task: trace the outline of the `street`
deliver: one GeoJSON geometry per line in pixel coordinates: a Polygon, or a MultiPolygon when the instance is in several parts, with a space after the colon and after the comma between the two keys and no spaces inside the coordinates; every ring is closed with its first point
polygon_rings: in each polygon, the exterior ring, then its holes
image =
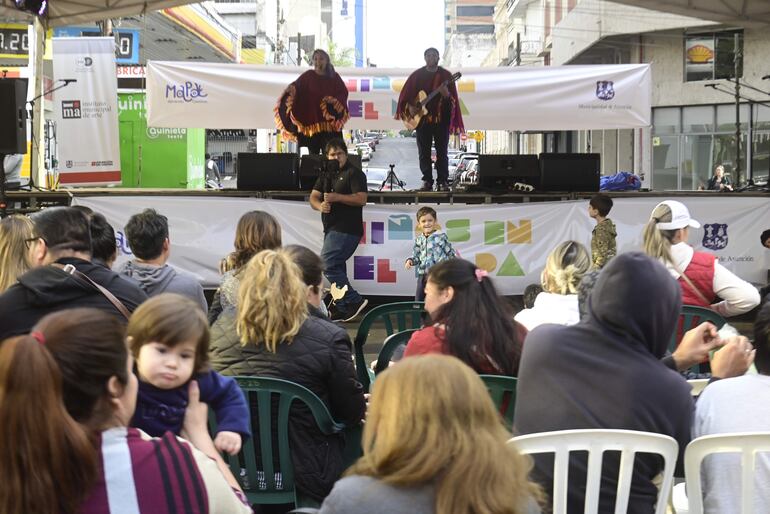
{"type": "Polygon", "coordinates": [[[383,138],[376,147],[376,151],[371,154],[371,159],[368,164],[368,166],[387,169],[391,163],[395,165],[394,170],[399,179],[406,182],[405,189],[417,189],[421,187],[422,183],[422,176],[419,167],[416,139],[411,137],[401,138],[383,138]]]}

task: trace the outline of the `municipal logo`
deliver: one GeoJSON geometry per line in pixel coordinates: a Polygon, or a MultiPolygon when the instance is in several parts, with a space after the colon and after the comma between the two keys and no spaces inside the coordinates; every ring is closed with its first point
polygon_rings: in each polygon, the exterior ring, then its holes
{"type": "Polygon", "coordinates": [[[87,68],[92,66],[93,64],[93,58],[88,56],[82,56],[77,58],[76,63],[76,67],[81,68],[87,68]]]}
{"type": "Polygon", "coordinates": [[[596,97],[601,100],[608,101],[614,98],[615,94],[614,85],[614,81],[596,81],[596,97]]]}
{"type": "Polygon", "coordinates": [[[82,117],[81,102],[80,100],[67,100],[69,101],[62,100],[62,119],[79,119],[82,117]]]}
{"type": "Polygon", "coordinates": [[[184,103],[195,102],[206,102],[205,98],[208,96],[202,84],[196,82],[186,81],[186,82],[175,84],[166,84],[165,98],[171,103],[186,102],[184,103]]]}
{"type": "Polygon", "coordinates": [[[728,232],[727,234],[728,224],[715,223],[711,224],[704,224],[704,236],[702,242],[702,247],[713,250],[721,250],[726,248],[728,244],[728,232]]]}

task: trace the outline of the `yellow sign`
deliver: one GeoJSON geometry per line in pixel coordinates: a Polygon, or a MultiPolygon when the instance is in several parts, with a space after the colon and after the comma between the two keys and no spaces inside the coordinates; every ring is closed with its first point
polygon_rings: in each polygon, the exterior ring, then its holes
{"type": "Polygon", "coordinates": [[[655,146],[660,146],[661,142],[660,137],[653,137],[652,140],[652,145],[655,146]]]}

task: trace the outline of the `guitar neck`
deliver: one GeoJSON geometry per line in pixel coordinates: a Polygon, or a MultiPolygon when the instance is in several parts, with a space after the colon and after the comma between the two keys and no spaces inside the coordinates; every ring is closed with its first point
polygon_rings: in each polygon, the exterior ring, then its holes
{"type": "MultiPolygon", "coordinates": [[[[425,106],[438,94],[439,94],[439,89],[437,89],[433,91],[421,102],[420,101],[420,106],[421,108],[425,106]]],[[[441,87],[444,85],[440,86],[441,87]]]]}

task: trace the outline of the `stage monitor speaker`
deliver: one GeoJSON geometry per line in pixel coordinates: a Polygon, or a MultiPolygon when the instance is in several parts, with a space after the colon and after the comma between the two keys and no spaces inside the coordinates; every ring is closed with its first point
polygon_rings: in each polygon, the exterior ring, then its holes
{"type": "Polygon", "coordinates": [[[536,189],[540,189],[540,170],[537,155],[519,155],[483,154],[478,157],[478,183],[481,188],[508,189],[514,189],[515,184],[527,184],[536,189]]]}
{"type": "Polygon", "coordinates": [[[599,190],[600,180],[600,154],[594,153],[585,154],[571,153],[540,153],[541,189],[547,191],[593,192],[599,190]]]}
{"type": "Polygon", "coordinates": [[[296,191],[298,187],[298,155],[294,153],[237,153],[237,190],[248,191],[296,191]]]}
{"type": "Polygon", "coordinates": [[[27,154],[26,97],[27,93],[27,79],[7,79],[0,79],[0,154],[27,154]]]}
{"type": "Polygon", "coordinates": [[[299,189],[303,191],[311,191],[319,176],[321,169],[324,164],[325,160],[323,156],[316,154],[309,154],[301,157],[299,171],[299,189]]]}

